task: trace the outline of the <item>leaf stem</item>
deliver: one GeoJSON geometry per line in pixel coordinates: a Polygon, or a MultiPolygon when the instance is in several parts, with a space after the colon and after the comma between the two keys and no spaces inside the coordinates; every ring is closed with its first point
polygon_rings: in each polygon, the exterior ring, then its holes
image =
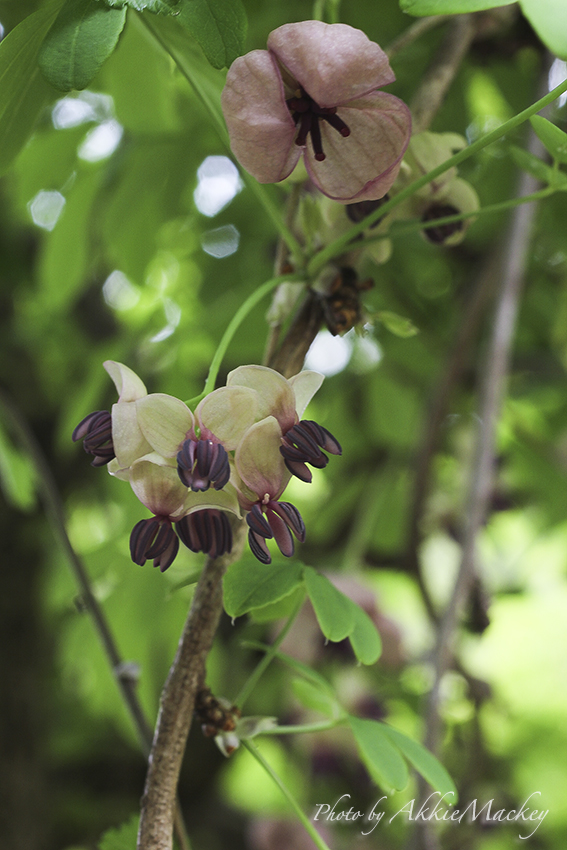
{"type": "Polygon", "coordinates": [[[223,358],[234,335],[241,324],[254,307],[270,292],[283,282],[299,281],[302,277],[300,273],[294,273],[290,275],[280,275],[271,279],[255,289],[241,305],[231,320],[223,335],[211,362],[203,392],[198,396],[187,401],[188,406],[193,407],[203,398],[214,390],[217,377],[223,358]]]}
{"type": "Polygon", "coordinates": [[[241,689],[235,700],[236,704],[240,709],[249,697],[260,678],[275,656],[279,647],[288,633],[294,622],[304,601],[304,596],[300,596],[293,610],[284,626],[274,641],[267,650],[262,658],[241,689]]]}
{"type": "Polygon", "coordinates": [[[341,254],[352,240],[371,225],[439,176],[451,168],[458,165],[478,152],[503,137],[507,133],[516,128],[553,101],[567,90],[567,79],[544,96],[494,130],[488,133],[454,155],[426,174],[414,181],[364,219],[328,245],[313,257],[307,265],[308,276],[313,277],[332,259],[341,254]]]}
{"type": "Polygon", "coordinates": [[[465,220],[471,218],[475,219],[481,215],[501,212],[532,201],[537,201],[550,196],[558,190],[550,186],[525,196],[512,199],[483,207],[473,212],[459,213],[424,222],[420,220],[409,221],[405,223],[395,222],[390,229],[382,234],[367,237],[361,242],[361,246],[371,244],[389,238],[394,238],[411,233],[465,220]]]}
{"type": "Polygon", "coordinates": [[[331,850],[316,830],[282,780],[269,764],[264,758],[258,749],[251,741],[243,740],[242,744],[265,770],[284,795],[294,812],[316,845],[321,850],[331,850]]]}

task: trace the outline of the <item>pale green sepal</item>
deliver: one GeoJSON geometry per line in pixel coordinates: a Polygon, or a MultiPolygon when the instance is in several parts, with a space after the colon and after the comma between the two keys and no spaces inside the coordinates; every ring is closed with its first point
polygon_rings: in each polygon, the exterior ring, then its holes
{"type": "Polygon", "coordinates": [[[115,454],[120,467],[125,468],[131,466],[133,462],[152,451],[152,447],[145,438],[138,423],[136,402],[118,402],[112,406],[112,435],[115,454]]]}
{"type": "Polygon", "coordinates": [[[204,492],[194,492],[190,490],[186,493],[182,506],[176,515],[183,516],[204,509],[214,509],[227,511],[232,513],[239,519],[241,515],[236,493],[234,487],[229,483],[223,489],[218,491],[211,488],[204,492]]]}
{"type": "Polygon", "coordinates": [[[263,498],[266,493],[271,498],[277,498],[283,491],[291,476],[287,470],[282,456],[279,450],[282,434],[278,422],[273,416],[269,416],[252,426],[244,436],[236,451],[235,460],[237,471],[245,485],[249,487],[259,498],[263,498]]]}
{"type": "Polygon", "coordinates": [[[115,384],[119,397],[119,402],[129,402],[134,401],[147,395],[147,390],[144,384],[141,380],[130,368],[119,362],[108,360],[103,363],[103,366],[115,384]]]}
{"type": "Polygon", "coordinates": [[[241,366],[229,373],[227,380],[227,386],[243,386],[255,390],[258,395],[258,408],[257,415],[261,419],[271,415],[277,419],[284,431],[286,431],[295,424],[295,395],[289,382],[279,373],[267,367],[255,365],[241,366]]]}
{"type": "Polygon", "coordinates": [[[111,462],[107,464],[107,469],[110,475],[117,478],[121,480],[128,481],[130,480],[130,467],[122,467],[115,457],[111,462]]]}
{"type": "Polygon", "coordinates": [[[306,370],[301,372],[289,379],[295,395],[295,402],[297,417],[301,418],[310,401],[322,385],[325,376],[315,371],[306,370]]]}
{"type": "Polygon", "coordinates": [[[180,400],[172,396],[161,393],[154,393],[136,401],[136,407],[138,418],[138,423],[142,433],[155,452],[165,457],[175,457],[188,432],[192,430],[194,425],[193,415],[187,406],[180,400]]]}
{"type": "Polygon", "coordinates": [[[207,430],[221,441],[227,451],[234,450],[249,427],[257,421],[258,395],[255,391],[247,387],[234,386],[220,388],[207,395],[198,406],[195,414],[201,429],[201,437],[208,439],[207,430]]]}
{"type": "Polygon", "coordinates": [[[175,465],[168,465],[168,461],[157,453],[153,452],[137,460],[132,466],[130,472],[130,483],[137,498],[155,515],[166,516],[176,515],[182,507],[187,493],[187,489],[180,480],[175,465]]]}

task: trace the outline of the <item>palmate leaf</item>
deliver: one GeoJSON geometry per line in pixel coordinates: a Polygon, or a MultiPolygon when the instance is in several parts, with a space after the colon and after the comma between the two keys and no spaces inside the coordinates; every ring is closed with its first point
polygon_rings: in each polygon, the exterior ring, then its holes
{"type": "Polygon", "coordinates": [[[126,9],[111,8],[95,0],[66,0],[44,41],[39,54],[39,65],[46,79],[57,89],[61,91],[81,90],[88,86],[104,62],[115,48],[125,23],[126,9]]]}
{"type": "Polygon", "coordinates": [[[329,640],[337,642],[342,640],[351,634],[355,626],[355,616],[353,612],[353,603],[346,597],[324,576],[318,573],[312,567],[305,567],[304,578],[309,598],[313,606],[319,625],[324,636],[329,640]]]}
{"type": "Polygon", "coordinates": [[[563,0],[520,0],[520,6],[523,13],[548,49],[563,59],[567,59],[567,3],[563,0]]]}
{"type": "Polygon", "coordinates": [[[432,787],[436,791],[442,796],[449,795],[448,804],[455,804],[458,798],[457,789],[451,777],[443,765],[437,760],[433,754],[419,743],[387,724],[381,724],[392,742],[397,746],[404,756],[432,787]]]}
{"type": "Polygon", "coordinates": [[[0,44],[0,174],[4,173],[20,151],[32,132],[38,115],[49,98],[55,94],[42,75],[37,64],[38,55],[43,41],[58,13],[62,0],[54,0],[26,18],[5,37],[0,44]]]}
{"type": "Polygon", "coordinates": [[[111,829],[104,833],[99,843],[98,850],[135,850],[139,820],[139,815],[137,814],[131,817],[129,821],[123,823],[120,827],[111,829]]]}
{"type": "Polygon", "coordinates": [[[531,118],[530,122],[536,134],[542,143],[554,159],[563,164],[567,164],[567,134],[555,125],[542,116],[536,115],[531,118]]]}
{"type": "Polygon", "coordinates": [[[385,791],[396,790],[402,790],[407,785],[409,778],[409,771],[399,749],[392,741],[383,723],[368,719],[362,719],[350,716],[348,721],[356,741],[360,756],[373,780],[385,791]]]}
{"type": "Polygon", "coordinates": [[[179,4],[180,0],[96,0],[100,3],[112,8],[123,8],[128,7],[138,11],[148,11],[157,14],[174,14],[175,8],[179,4]]]}
{"type": "Polygon", "coordinates": [[[226,575],[223,582],[224,604],[227,614],[232,617],[238,617],[256,608],[260,608],[276,602],[292,593],[301,584],[302,564],[295,562],[274,562],[268,565],[262,564],[253,557],[245,558],[231,566],[226,575]]]}
{"type": "Polygon", "coordinates": [[[247,19],[242,0],[181,0],[176,8],[177,15],[176,20],[190,32],[199,44],[211,65],[218,69],[229,66],[242,52],[247,29],[247,19]]]}

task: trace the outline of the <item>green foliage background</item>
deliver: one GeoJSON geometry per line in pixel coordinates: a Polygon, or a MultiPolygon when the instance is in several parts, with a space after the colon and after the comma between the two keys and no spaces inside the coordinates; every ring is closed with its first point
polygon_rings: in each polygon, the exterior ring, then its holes
{"type": "MultiPolygon", "coordinates": [[[[42,80],[31,96],[38,118],[32,137],[0,181],[0,378],[2,386],[29,421],[51,465],[65,502],[71,540],[85,562],[124,657],[140,665],[139,694],[152,719],[192,594],[183,584],[202,562],[185,551],[165,575],[130,563],[127,536],[144,511],[127,486],[92,468],[69,438],[74,426],[89,410],[109,408],[115,392],[100,364],[106,359],[122,360],[142,376],[149,389],[188,398],[200,393],[216,344],[242,300],[272,274],[277,235],[251,190],[243,188],[225,209],[208,218],[194,204],[197,170],[207,156],[227,154],[197,97],[134,12],[129,11],[120,42],[84,93],[67,95],[92,107],[79,125],[58,130],[53,118],[65,95],[42,80]],[[95,162],[85,158],[85,140],[113,120],[123,132],[115,151],[95,162]],[[220,260],[202,250],[221,227],[239,235],[238,251],[220,260]],[[34,200],[46,192],[63,208],[48,227],[34,225],[34,200]]],[[[498,431],[498,466],[489,519],[482,533],[480,583],[458,641],[459,667],[444,679],[444,761],[465,800],[494,798],[500,807],[516,808],[534,791],[549,814],[530,843],[534,847],[555,850],[566,832],[567,663],[567,297],[566,196],[561,193],[545,201],[538,211],[507,396],[498,431]]],[[[478,218],[460,247],[440,250],[415,234],[394,240],[392,259],[384,266],[366,263],[376,286],[363,297],[370,316],[386,310],[408,319],[419,333],[399,337],[377,321],[364,337],[353,336],[349,365],[325,381],[309,412],[340,439],[344,452],[308,487],[290,485],[290,499],[301,511],[309,533],[299,555],[305,564],[333,572],[349,571],[376,596],[385,651],[377,665],[361,668],[300,619],[296,641],[333,683],[342,702],[353,712],[373,712],[419,740],[422,732],[420,713],[430,682],[429,656],[434,636],[407,550],[417,455],[429,410],[472,296],[493,268],[509,219],[503,214],[478,218]]],[[[17,850],[85,850],[137,812],[145,766],[114,681],[37,497],[33,468],[10,427],[2,420],[0,435],[2,558],[0,605],[0,658],[2,750],[1,790],[7,802],[3,846],[17,850]]],[[[456,571],[477,404],[476,393],[490,321],[490,297],[444,422],[422,523],[421,576],[437,611],[445,604],[456,571]]],[[[514,11],[504,25],[487,30],[470,51],[432,128],[476,135],[535,101],[548,59],[527,21],[514,11]]],[[[257,848],[259,821],[288,815],[285,805],[245,752],[227,761],[194,728],[180,791],[195,848],[257,848]]],[[[360,809],[379,799],[346,737],[331,734],[281,742],[272,737],[262,749],[309,809],[349,792],[360,809]]],[[[242,640],[269,640],[272,626],[242,617],[232,624],[227,615],[209,662],[209,681],[215,691],[233,698],[252,668],[254,657],[242,640]]],[[[522,130],[466,163],[462,171],[486,205],[511,197],[519,175],[506,145],[526,143],[522,130]]],[[[385,47],[412,22],[393,0],[343,2],[340,17],[385,47]]],[[[245,0],[249,26],[244,49],[262,48],[271,28],[310,16],[304,1],[245,0]]],[[[304,711],[292,693],[290,671],[275,663],[250,701],[249,711],[295,721],[304,711]]],[[[409,102],[442,37],[434,28],[396,56],[394,93],[409,102]]],[[[442,846],[506,850],[517,840],[518,826],[465,824],[442,829],[442,846]]],[[[260,362],[267,334],[264,303],[255,309],[230,346],[220,378],[240,364],[260,362]]],[[[410,834],[400,817],[362,841],[354,826],[329,826],[332,847],[404,847],[410,834]]],[[[57,4],[0,2],[0,22],[7,33],[40,6],[49,16],[57,4]]],[[[211,69],[188,32],[181,34],[184,50],[214,87],[224,71],[211,69]]],[[[389,802],[392,814],[417,794],[414,781],[389,802]]],[[[165,35],[173,34],[174,20],[155,16],[154,26],[165,35]]],[[[547,116],[567,129],[563,104],[547,116]]],[[[286,189],[267,187],[276,204],[284,203],[286,189]]],[[[12,143],[1,132],[0,163],[12,143]]],[[[307,848],[294,833],[286,846],[307,848]]]]}

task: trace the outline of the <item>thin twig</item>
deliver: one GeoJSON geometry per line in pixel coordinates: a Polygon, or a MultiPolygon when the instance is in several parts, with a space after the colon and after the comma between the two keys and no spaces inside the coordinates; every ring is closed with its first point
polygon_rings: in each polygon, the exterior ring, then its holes
{"type": "MultiPolygon", "coordinates": [[[[90,580],[82,561],[74,549],[67,533],[63,506],[54,477],[36,437],[18,408],[5,392],[0,390],[0,404],[11,427],[32,461],[37,477],[38,487],[46,515],[50,521],[50,528],[64,553],[80,589],[82,602],[91,617],[125,705],[132,719],[143,755],[147,757],[151,749],[152,730],[137,696],[136,681],[129,672],[129,667],[121,656],[103,611],[92,591],[90,580]]],[[[175,808],[175,831],[181,850],[191,850],[179,804],[175,808]]]]}
{"type": "Polygon", "coordinates": [[[427,130],[436,115],[476,33],[476,17],[470,14],[457,15],[451,22],[444,39],[431,65],[424,75],[411,103],[410,107],[412,114],[412,129],[414,134],[427,130]]]}
{"type": "Polygon", "coordinates": [[[391,42],[385,49],[388,58],[392,59],[395,55],[409,46],[423,35],[433,29],[449,20],[451,16],[445,15],[423,17],[419,19],[412,24],[391,42]]]}

